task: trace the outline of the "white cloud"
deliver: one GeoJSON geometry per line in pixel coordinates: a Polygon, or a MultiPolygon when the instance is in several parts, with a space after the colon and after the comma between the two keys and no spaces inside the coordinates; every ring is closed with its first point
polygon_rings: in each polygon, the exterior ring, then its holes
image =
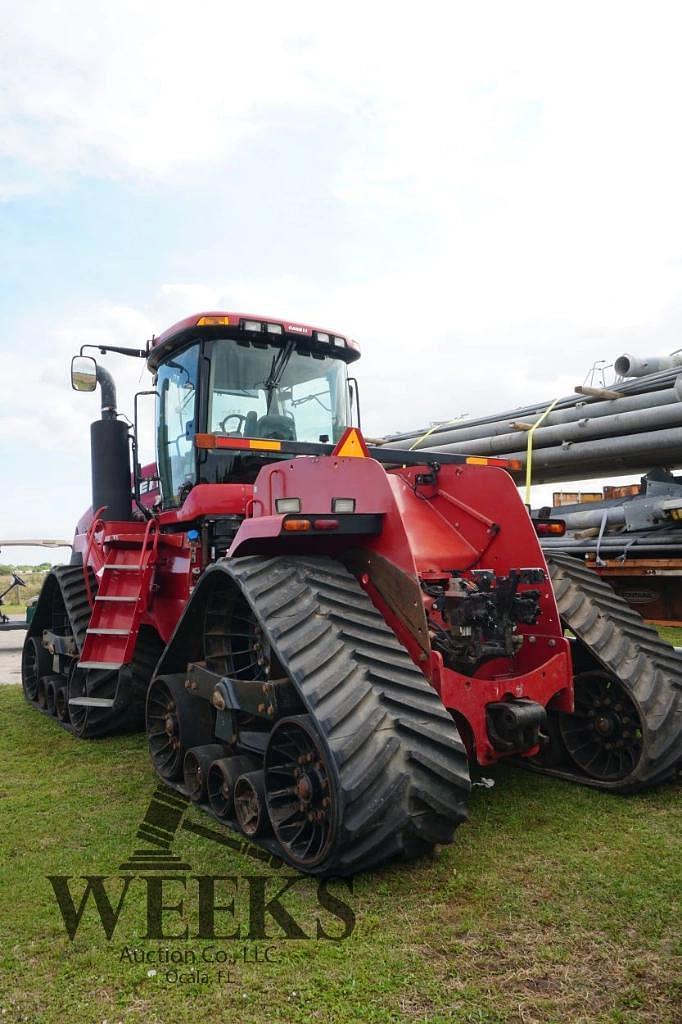
{"type": "MultiPolygon", "coordinates": [[[[197,279],[193,252],[210,241],[180,236],[171,252],[173,277],[156,289],[152,253],[134,294],[149,294],[135,309],[103,284],[99,303],[65,295],[60,316],[44,307],[38,339],[31,315],[15,324],[4,360],[2,443],[17,447],[39,434],[41,450],[25,454],[26,480],[48,476],[63,531],[87,499],[87,422],[97,414],[98,398],[74,395],[68,388],[68,358],[83,342],[135,345],[196,309],[221,307],[290,317],[355,334],[364,349],[359,372],[367,432],[376,434],[553,397],[581,382],[594,359],[612,359],[623,350],[660,353],[682,345],[682,136],[677,129],[682,70],[678,55],[682,15],[676,3],[576,2],[567,7],[542,2],[370,4],[349,0],[340,10],[314,3],[237,5],[208,0],[190,7],[175,0],[160,4],[66,2],[18,4],[3,13],[3,61],[0,70],[0,156],[7,166],[0,202],[30,201],[36,190],[77,189],[84,179],[115,180],[157,199],[167,183],[193,197],[229,168],[233,206],[251,179],[258,142],[271,139],[272,181],[277,180],[277,154],[287,156],[303,184],[283,273],[224,273],[218,251],[211,279],[197,279]],[[323,243],[338,255],[334,271],[317,266],[322,230],[306,207],[306,188],[333,204],[340,221],[323,243]],[[317,163],[317,147],[330,144],[324,127],[340,135],[331,161],[317,163]]],[[[25,516],[40,528],[41,503],[26,505],[18,492],[3,501],[3,515],[23,532],[25,516]]],[[[141,374],[137,364],[112,357],[127,414],[141,374]]],[[[243,234],[230,242],[254,264],[265,239],[243,234]]],[[[173,224],[176,210],[169,200],[167,218],[173,224]]]]}

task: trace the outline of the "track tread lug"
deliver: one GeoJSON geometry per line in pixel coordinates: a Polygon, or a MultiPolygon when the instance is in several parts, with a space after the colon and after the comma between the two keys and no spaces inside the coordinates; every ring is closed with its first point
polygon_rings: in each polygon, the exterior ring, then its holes
{"type": "Polygon", "coordinates": [[[567,777],[572,774],[576,781],[612,791],[630,792],[640,790],[672,777],[682,763],[682,658],[596,573],[571,556],[551,553],[547,558],[554,591],[562,621],[589,650],[596,664],[618,678],[638,707],[643,726],[645,746],[638,765],[627,777],[616,782],[605,782],[561,770],[549,773],[567,777]]]}
{"type": "Polygon", "coordinates": [[[456,826],[466,818],[466,802],[470,787],[467,756],[455,724],[438,697],[353,576],[341,564],[329,558],[250,556],[218,563],[252,605],[280,663],[287,669],[336,767],[343,814],[337,847],[314,874],[349,874],[378,865],[390,857],[421,854],[436,842],[451,841],[456,826]]]}

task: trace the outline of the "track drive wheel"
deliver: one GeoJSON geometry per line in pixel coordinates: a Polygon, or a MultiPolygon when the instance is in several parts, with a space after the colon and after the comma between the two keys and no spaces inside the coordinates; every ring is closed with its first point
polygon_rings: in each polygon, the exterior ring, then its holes
{"type": "Polygon", "coordinates": [[[575,713],[559,717],[559,727],[567,753],[577,766],[593,778],[605,781],[615,781],[625,779],[635,771],[643,753],[643,730],[638,708],[628,692],[619,680],[602,671],[580,673],[574,679],[575,713]]]}
{"type": "Polygon", "coordinates": [[[572,649],[574,676],[575,710],[573,714],[554,712],[554,758],[538,765],[541,771],[594,787],[624,793],[638,791],[674,777],[682,763],[682,657],[591,568],[571,556],[551,553],[547,559],[562,625],[573,634],[572,649]],[[563,754],[563,763],[556,761],[563,754]]]}
{"type": "Polygon", "coordinates": [[[265,797],[274,832],[289,860],[301,870],[315,865],[324,859],[334,839],[340,803],[336,775],[310,716],[304,715],[280,720],[271,733],[265,757],[265,797]]]}
{"type": "Polygon", "coordinates": [[[185,755],[191,748],[210,743],[213,736],[213,712],[208,702],[192,697],[185,688],[182,677],[170,676],[157,676],[150,684],[147,696],[146,718],[149,747],[153,765],[160,776],[170,782],[182,778],[185,755]]]}

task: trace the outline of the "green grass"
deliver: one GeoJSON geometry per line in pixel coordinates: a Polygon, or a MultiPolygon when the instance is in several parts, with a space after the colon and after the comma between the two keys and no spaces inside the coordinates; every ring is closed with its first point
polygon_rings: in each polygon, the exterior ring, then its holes
{"type": "Polygon", "coordinates": [[[5,614],[11,616],[22,615],[20,616],[25,617],[27,607],[26,603],[10,603],[4,602],[2,605],[0,610],[5,614]]]}
{"type": "MultiPolygon", "coordinates": [[[[111,875],[140,843],[134,837],[155,786],[142,735],[81,743],[24,704],[18,687],[0,687],[2,738],[0,746],[2,959],[0,1021],[39,1024],[249,1022],[460,1022],[464,1024],[679,1024],[682,1001],[680,899],[682,888],[682,785],[669,785],[647,795],[624,800],[508,768],[494,770],[495,788],[474,790],[470,822],[459,830],[456,842],[429,859],[393,866],[356,879],[350,901],[358,921],[351,937],[343,941],[287,940],[269,918],[269,942],[196,939],[197,907],[190,881],[186,896],[190,936],[185,942],[145,940],[143,886],[136,880],[111,943],[107,941],[91,906],[73,943],[67,938],[47,874],[73,875],[74,893],[83,874],[111,875]],[[217,968],[208,965],[209,983],[169,984],[160,971],[149,977],[150,965],[120,962],[121,949],[127,945],[141,950],[218,948],[232,951],[272,946],[277,963],[234,965],[229,983],[218,985],[217,968]]],[[[248,929],[247,876],[280,873],[181,828],[173,848],[192,865],[193,873],[240,876],[235,919],[248,929]]],[[[306,930],[314,934],[316,915],[329,932],[341,923],[316,905],[315,884],[307,879],[283,900],[306,930]]],[[[179,915],[167,914],[167,927],[175,929],[179,915]]],[[[211,823],[192,808],[188,819],[211,823]]]]}
{"type": "Polygon", "coordinates": [[[673,627],[657,626],[657,630],[662,639],[674,646],[682,646],[682,628],[673,627]]]}

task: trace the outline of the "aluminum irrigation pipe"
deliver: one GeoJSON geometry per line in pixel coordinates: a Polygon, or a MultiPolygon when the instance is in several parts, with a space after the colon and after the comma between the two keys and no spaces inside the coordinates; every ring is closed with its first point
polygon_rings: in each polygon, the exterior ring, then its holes
{"type": "MultiPolygon", "coordinates": [[[[642,411],[679,402],[682,397],[682,380],[678,387],[605,401],[589,402],[583,398],[569,407],[563,407],[560,401],[546,421],[546,426],[555,426],[640,410],[642,411]]],[[[505,434],[514,429],[512,424],[527,420],[533,422],[546,406],[542,405],[531,410],[526,409],[500,414],[485,421],[471,420],[461,421],[459,426],[439,424],[430,428],[427,432],[417,431],[401,442],[393,438],[385,442],[387,447],[405,448],[406,440],[413,440],[413,448],[425,447],[423,439],[427,435],[432,438],[432,443],[445,444],[505,434]]]]}
{"type": "Polygon", "coordinates": [[[637,357],[626,353],[615,359],[614,370],[617,375],[624,377],[633,377],[642,378],[656,372],[682,365],[682,353],[677,352],[668,356],[650,357],[637,357]]]}
{"type": "MultiPolygon", "coordinates": [[[[680,427],[639,433],[631,436],[622,436],[595,440],[558,447],[539,449],[533,456],[533,483],[558,482],[564,480],[578,480],[631,473],[646,472],[654,466],[662,465],[670,469],[682,467],[682,431],[680,427]]],[[[527,450],[519,450],[503,456],[521,462],[521,469],[513,474],[517,480],[524,473],[527,457],[527,450]]],[[[438,446],[430,446],[424,451],[439,452],[438,446]]]]}
{"type": "Polygon", "coordinates": [[[533,446],[533,439],[536,430],[551,412],[561,398],[556,398],[546,409],[533,425],[528,432],[527,450],[526,459],[526,480],[525,503],[528,508],[530,508],[531,500],[532,470],[533,446]]]}
{"type": "MultiPolygon", "coordinates": [[[[653,430],[682,425],[682,403],[677,401],[651,409],[636,410],[597,418],[582,418],[570,423],[542,426],[535,433],[533,443],[534,449],[557,447],[565,444],[599,439],[605,437],[633,435],[653,430]]],[[[438,441],[439,451],[462,454],[489,455],[503,455],[517,450],[523,439],[523,435],[519,429],[513,432],[469,440],[438,441]]],[[[546,422],[553,418],[550,413],[546,422]]]]}

